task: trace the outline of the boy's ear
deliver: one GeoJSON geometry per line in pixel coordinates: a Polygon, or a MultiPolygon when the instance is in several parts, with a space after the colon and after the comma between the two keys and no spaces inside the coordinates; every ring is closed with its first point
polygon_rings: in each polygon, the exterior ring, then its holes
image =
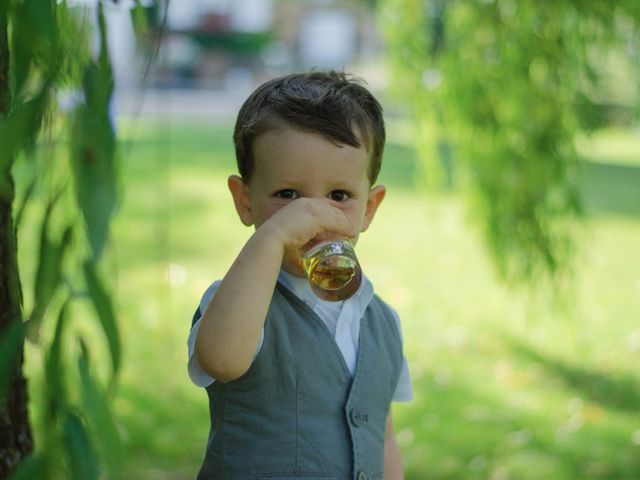
{"type": "Polygon", "coordinates": [[[241,177],[232,174],[228,179],[228,187],[232,195],[235,207],[240,219],[245,226],[251,226],[253,223],[251,208],[251,199],[249,189],[241,177]]]}
{"type": "Polygon", "coordinates": [[[368,195],[363,225],[361,231],[366,231],[370,224],[373,219],[378,207],[384,199],[386,192],[386,188],[382,185],[378,185],[372,188],[371,188],[368,195]]]}

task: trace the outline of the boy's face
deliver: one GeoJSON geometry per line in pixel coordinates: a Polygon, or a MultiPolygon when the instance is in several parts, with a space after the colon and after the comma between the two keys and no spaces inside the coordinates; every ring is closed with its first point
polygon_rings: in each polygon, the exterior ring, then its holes
{"type": "MultiPolygon", "coordinates": [[[[245,184],[236,176],[230,177],[230,185],[242,222],[248,225],[252,224],[257,228],[278,211],[299,198],[331,199],[333,205],[342,211],[354,227],[355,232],[362,232],[368,227],[385,192],[383,186],[370,187],[369,174],[370,156],[364,148],[356,148],[346,145],[338,145],[320,134],[285,127],[263,133],[255,139],[253,148],[255,165],[250,183],[245,184]]],[[[299,249],[287,249],[285,253],[282,266],[285,271],[298,276],[304,276],[299,249]]],[[[329,239],[337,237],[328,232],[323,237],[329,239]]]]}

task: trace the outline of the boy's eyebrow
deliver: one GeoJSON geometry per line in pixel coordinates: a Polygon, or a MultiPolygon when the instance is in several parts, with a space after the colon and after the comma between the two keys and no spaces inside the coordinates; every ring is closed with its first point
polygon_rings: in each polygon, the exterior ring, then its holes
{"type": "Polygon", "coordinates": [[[333,185],[342,186],[348,186],[352,188],[358,186],[359,181],[352,180],[352,181],[342,178],[336,180],[330,183],[333,185]]]}
{"type": "MultiPolygon", "coordinates": [[[[305,183],[304,179],[300,180],[291,178],[279,178],[271,184],[271,189],[274,191],[285,189],[295,189],[299,188],[301,184],[305,183]]],[[[358,188],[358,182],[348,180],[343,178],[340,178],[328,183],[328,190],[331,191],[337,189],[354,190],[358,188]]]]}
{"type": "Polygon", "coordinates": [[[276,187],[281,186],[285,187],[289,187],[292,185],[296,185],[300,183],[301,181],[292,177],[280,177],[278,178],[273,180],[272,185],[272,186],[276,187]]]}

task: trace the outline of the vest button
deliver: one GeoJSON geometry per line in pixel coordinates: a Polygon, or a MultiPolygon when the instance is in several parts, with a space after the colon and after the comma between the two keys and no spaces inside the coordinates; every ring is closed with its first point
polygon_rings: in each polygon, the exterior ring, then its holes
{"type": "Polygon", "coordinates": [[[357,480],[367,480],[367,477],[364,471],[360,471],[357,477],[357,480]]]}
{"type": "MultiPolygon", "coordinates": [[[[359,427],[363,421],[364,420],[366,420],[366,416],[365,416],[358,410],[354,408],[350,410],[350,418],[351,424],[355,427],[359,427]]],[[[360,480],[360,477],[357,479],[360,480]]]]}

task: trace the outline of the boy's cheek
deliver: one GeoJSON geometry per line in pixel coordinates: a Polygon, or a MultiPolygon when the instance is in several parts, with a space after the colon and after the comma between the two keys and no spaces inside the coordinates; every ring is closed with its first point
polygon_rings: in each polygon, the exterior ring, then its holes
{"type": "Polygon", "coordinates": [[[258,206],[256,210],[257,215],[260,219],[262,224],[263,223],[268,220],[281,210],[293,202],[284,203],[286,202],[264,202],[268,204],[258,206]]]}

